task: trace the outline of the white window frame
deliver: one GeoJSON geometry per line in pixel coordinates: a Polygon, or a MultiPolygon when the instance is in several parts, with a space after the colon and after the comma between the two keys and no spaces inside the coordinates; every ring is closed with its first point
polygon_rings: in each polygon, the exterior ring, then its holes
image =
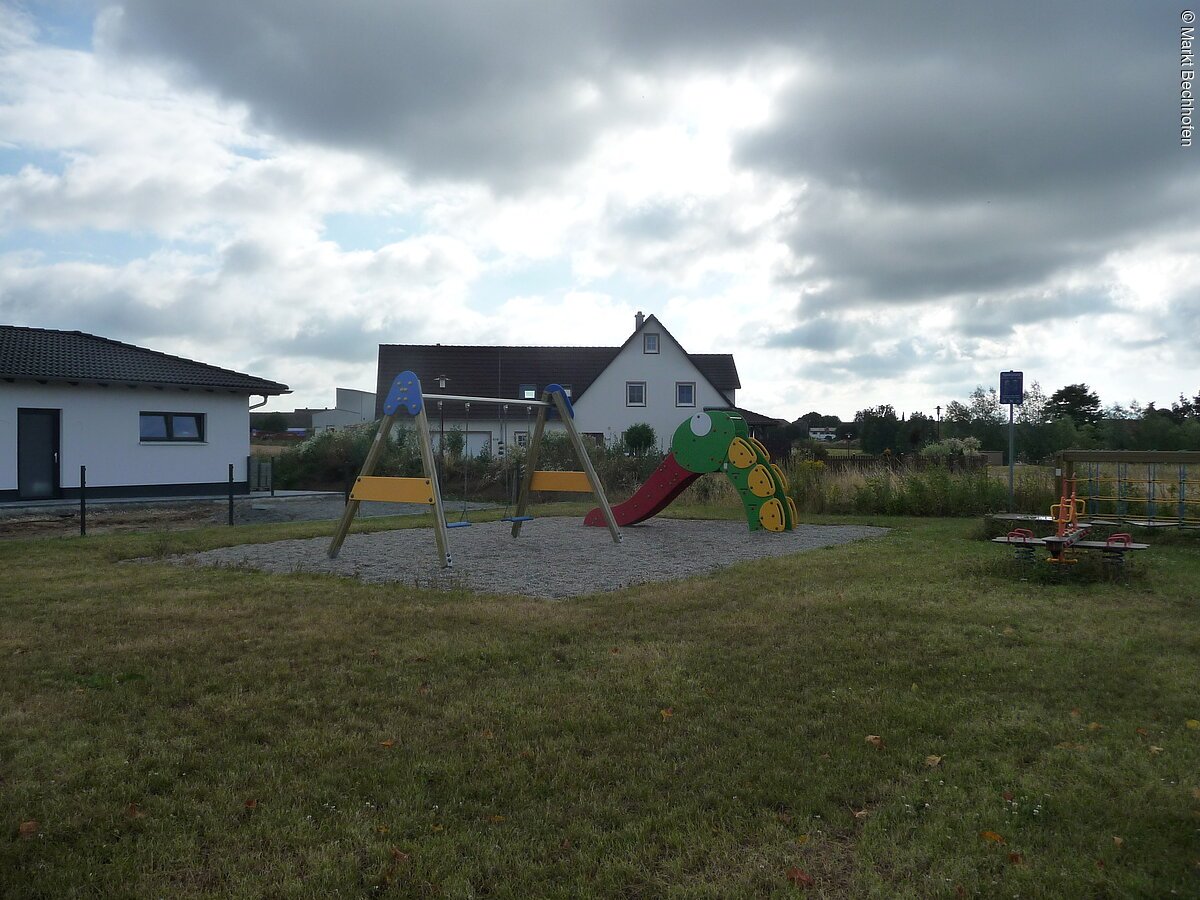
{"type": "Polygon", "coordinates": [[[658,333],[646,332],[643,335],[643,352],[646,354],[658,354],[660,351],[660,336],[658,333]],[[650,347],[653,342],[653,348],[650,347]]]}
{"type": "Polygon", "coordinates": [[[625,405],[628,407],[641,407],[643,408],[647,406],[647,383],[644,381],[626,381],[626,401],[625,405]],[[630,389],[635,386],[641,386],[642,401],[639,403],[630,401],[630,389]]]}
{"type": "Polygon", "coordinates": [[[696,405],[696,382],[675,382],[675,403],[676,407],[683,407],[694,408],[696,405]],[[680,389],[687,386],[691,391],[691,401],[687,403],[680,402],[680,389]]]}
{"type": "Polygon", "coordinates": [[[529,438],[529,431],[514,431],[513,435],[516,446],[521,448],[525,448],[528,446],[529,438]]]}
{"type": "Polygon", "coordinates": [[[537,399],[537,388],[536,384],[527,383],[519,384],[518,399],[525,400],[532,400],[537,399]]]}

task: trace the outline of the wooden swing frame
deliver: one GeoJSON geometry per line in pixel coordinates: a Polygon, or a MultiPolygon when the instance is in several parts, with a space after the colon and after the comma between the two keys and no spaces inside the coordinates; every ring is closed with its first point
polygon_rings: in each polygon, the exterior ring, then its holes
{"type": "Polygon", "coordinates": [[[525,469],[514,514],[505,520],[511,522],[511,537],[519,537],[523,523],[531,518],[526,515],[531,491],[543,491],[591,493],[602,511],[614,543],[621,543],[622,537],[601,483],[574,422],[574,411],[564,389],[558,384],[547,385],[539,400],[519,400],[443,394],[423,394],[416,373],[405,371],[396,376],[384,405],[385,412],[328,549],[328,557],[336,559],[362,501],[425,503],[431,506],[434,516],[434,531],[441,568],[452,567],[444,505],[441,494],[425,400],[452,401],[498,405],[513,404],[539,408],[528,446],[525,469]],[[414,417],[424,477],[390,477],[373,474],[401,411],[406,411],[414,417]],[[536,467],[549,410],[554,410],[561,419],[582,471],[537,471],[536,467]]]}

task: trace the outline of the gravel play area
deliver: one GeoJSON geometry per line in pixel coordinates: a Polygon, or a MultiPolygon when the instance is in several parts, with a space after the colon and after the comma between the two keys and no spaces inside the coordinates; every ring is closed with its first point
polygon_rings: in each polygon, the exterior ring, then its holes
{"type": "Polygon", "coordinates": [[[171,563],[188,565],[248,567],[276,573],[316,572],[352,576],[367,582],[398,582],[432,587],[465,588],[478,592],[556,598],[609,591],[640,583],[672,580],[712,571],[740,561],[787,555],[885,534],[888,529],[876,527],[800,525],[791,533],[750,532],[743,522],[658,519],[622,530],[623,543],[614,545],[607,529],[584,526],[578,518],[544,518],[525,523],[520,538],[513,540],[507,523],[493,522],[452,530],[449,535],[454,568],[439,569],[433,529],[407,529],[349,536],[336,560],[327,558],[328,537],[228,547],[170,558],[171,563]]]}

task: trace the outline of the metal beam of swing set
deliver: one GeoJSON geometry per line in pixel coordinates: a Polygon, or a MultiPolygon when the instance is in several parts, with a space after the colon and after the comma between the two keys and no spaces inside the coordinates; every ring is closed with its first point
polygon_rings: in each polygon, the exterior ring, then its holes
{"type": "Polygon", "coordinates": [[[429,400],[465,402],[472,403],[481,403],[495,405],[523,405],[531,407],[551,407],[552,403],[546,401],[529,399],[511,399],[428,393],[422,393],[423,398],[429,400]]]}

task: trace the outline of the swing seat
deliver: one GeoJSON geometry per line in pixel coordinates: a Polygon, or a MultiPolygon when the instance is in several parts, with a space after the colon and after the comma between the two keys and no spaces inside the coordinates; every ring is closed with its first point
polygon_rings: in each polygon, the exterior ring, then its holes
{"type": "Polygon", "coordinates": [[[534,520],[534,516],[526,516],[513,516],[503,517],[500,521],[509,522],[525,522],[534,520]]]}
{"type": "Polygon", "coordinates": [[[468,521],[460,521],[458,522],[449,522],[445,523],[445,528],[457,528],[468,527],[474,524],[468,521]]]}

